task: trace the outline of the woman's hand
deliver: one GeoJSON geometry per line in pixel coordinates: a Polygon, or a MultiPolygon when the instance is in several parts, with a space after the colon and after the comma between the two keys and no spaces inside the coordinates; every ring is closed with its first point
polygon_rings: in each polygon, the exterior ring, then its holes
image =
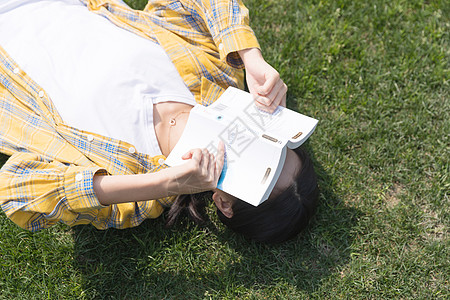
{"type": "Polygon", "coordinates": [[[168,188],[169,194],[192,194],[212,190],[216,188],[224,163],[224,154],[225,148],[223,142],[219,142],[217,157],[210,153],[205,149],[195,149],[191,150],[182,157],[187,162],[182,165],[170,168],[172,172],[173,176],[168,188]]]}
{"type": "Polygon", "coordinates": [[[217,157],[211,154],[205,149],[195,149],[188,152],[183,157],[187,162],[179,166],[164,169],[158,172],[134,175],[118,175],[112,176],[94,175],[93,182],[94,191],[99,201],[103,205],[107,205],[120,203],[141,201],[183,194],[188,194],[211,190],[216,187],[224,164],[224,144],[220,141],[217,157]]]}
{"type": "Polygon", "coordinates": [[[250,93],[254,95],[257,107],[272,114],[279,105],[286,107],[286,96],[287,88],[286,84],[282,81],[278,72],[263,59],[260,49],[254,48],[248,49],[240,50],[239,53],[244,63],[246,71],[246,77],[247,83],[250,93]]]}

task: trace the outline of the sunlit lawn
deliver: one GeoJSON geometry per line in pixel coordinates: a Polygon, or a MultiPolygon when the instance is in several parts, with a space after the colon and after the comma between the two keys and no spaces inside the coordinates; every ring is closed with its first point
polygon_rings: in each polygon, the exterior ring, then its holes
{"type": "MultiPolygon", "coordinates": [[[[225,229],[215,217],[212,205],[208,209],[211,220],[202,228],[187,222],[165,230],[163,218],[146,222],[135,229],[98,231],[91,226],[69,227],[62,225],[33,234],[18,228],[1,213],[0,222],[0,299],[89,299],[93,298],[130,299],[162,298],[173,299],[226,298],[246,299],[277,298],[449,298],[449,259],[449,163],[450,107],[449,103],[450,27],[450,5],[444,1],[348,1],[249,0],[245,2],[251,11],[251,24],[260,40],[265,58],[278,69],[289,87],[288,106],[321,121],[306,147],[312,155],[320,177],[321,201],[317,216],[307,231],[294,240],[278,246],[266,246],[249,242],[225,229]]],[[[146,1],[128,1],[141,9],[146,1]]],[[[8,158],[0,155],[0,166],[8,158]]]]}

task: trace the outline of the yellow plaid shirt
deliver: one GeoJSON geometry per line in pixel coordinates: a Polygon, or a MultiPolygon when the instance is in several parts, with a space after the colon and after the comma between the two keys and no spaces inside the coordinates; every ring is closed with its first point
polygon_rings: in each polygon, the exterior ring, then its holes
{"type": "MultiPolygon", "coordinates": [[[[137,152],[133,146],[122,141],[79,130],[64,124],[47,93],[25,73],[0,45],[0,152],[11,156],[0,172],[0,205],[7,216],[21,227],[34,231],[50,226],[60,221],[72,225],[92,223],[96,228],[105,229],[110,227],[125,228],[139,225],[145,218],[157,218],[162,212],[164,207],[173,203],[174,197],[107,206],[102,206],[96,197],[93,188],[93,174],[125,175],[155,172],[165,167],[159,163],[161,156],[153,157],[137,152]]],[[[159,43],[165,50],[198,103],[208,105],[217,99],[227,86],[243,87],[243,64],[236,51],[252,47],[260,47],[248,23],[248,11],[240,0],[151,0],[143,11],[135,11],[116,0],[82,0],[89,10],[107,18],[113,23],[138,35],[159,43]]]]}

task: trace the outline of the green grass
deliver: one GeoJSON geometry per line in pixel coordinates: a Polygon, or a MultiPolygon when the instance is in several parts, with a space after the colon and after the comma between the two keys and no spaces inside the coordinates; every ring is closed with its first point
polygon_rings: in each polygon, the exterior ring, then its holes
{"type": "MultiPolygon", "coordinates": [[[[261,43],[265,57],[278,70],[289,87],[288,106],[320,120],[319,126],[307,145],[320,176],[321,202],[317,215],[308,230],[294,240],[278,246],[265,246],[249,242],[225,229],[213,214],[213,207],[208,207],[211,219],[203,228],[185,222],[172,229],[164,229],[164,219],[150,220],[134,229],[99,231],[90,226],[70,228],[62,225],[34,234],[19,229],[2,214],[0,220],[0,299],[85,299],[98,298],[125,299],[166,298],[170,299],[227,298],[235,299],[336,298],[443,298],[450,297],[449,188],[449,134],[450,6],[444,1],[379,1],[248,0],[252,25],[261,43]]],[[[128,1],[141,9],[146,1],[128,1]]],[[[0,156],[0,166],[7,159],[0,156]]]]}

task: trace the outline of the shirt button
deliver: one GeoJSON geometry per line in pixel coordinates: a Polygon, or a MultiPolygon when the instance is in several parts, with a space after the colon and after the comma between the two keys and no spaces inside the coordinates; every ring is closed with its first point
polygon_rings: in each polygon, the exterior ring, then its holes
{"type": "Polygon", "coordinates": [[[19,68],[15,68],[13,71],[14,74],[19,74],[20,70],[19,68]]]}
{"type": "Polygon", "coordinates": [[[76,174],[75,179],[77,182],[78,180],[78,182],[83,180],[83,174],[79,173],[77,174],[76,174]]]}
{"type": "Polygon", "coordinates": [[[162,158],[161,157],[158,161],[159,166],[160,165],[163,165],[165,162],[166,161],[162,158]]]}
{"type": "Polygon", "coordinates": [[[137,150],[133,147],[131,147],[128,149],[129,153],[134,154],[136,151],[137,150]]]}
{"type": "Polygon", "coordinates": [[[40,90],[42,91],[39,91],[39,97],[42,98],[44,97],[44,91],[40,90]]]}
{"type": "Polygon", "coordinates": [[[94,140],[94,136],[90,134],[88,136],[87,134],[87,139],[90,143],[91,142],[94,140]]]}
{"type": "Polygon", "coordinates": [[[223,43],[220,43],[218,47],[220,51],[221,50],[225,47],[224,46],[223,43]]]}

